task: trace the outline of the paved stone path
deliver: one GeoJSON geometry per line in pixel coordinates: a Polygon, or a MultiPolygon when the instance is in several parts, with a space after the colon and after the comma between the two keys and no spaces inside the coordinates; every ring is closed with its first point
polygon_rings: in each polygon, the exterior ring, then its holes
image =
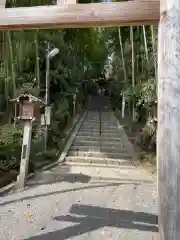
{"type": "Polygon", "coordinates": [[[92,240],[148,240],[157,239],[157,215],[156,192],[156,182],[152,175],[139,166],[134,166],[135,156],[134,151],[126,136],[125,132],[118,124],[116,119],[110,110],[104,108],[101,115],[102,123],[100,137],[99,111],[90,110],[78,134],[75,139],[66,159],[66,164],[54,168],[37,174],[33,179],[29,180],[26,189],[22,192],[17,192],[0,198],[0,228],[1,230],[0,239],[5,240],[20,240],[24,239],[31,240],[63,240],[67,239],[78,240],[83,240],[87,239],[92,240]]]}

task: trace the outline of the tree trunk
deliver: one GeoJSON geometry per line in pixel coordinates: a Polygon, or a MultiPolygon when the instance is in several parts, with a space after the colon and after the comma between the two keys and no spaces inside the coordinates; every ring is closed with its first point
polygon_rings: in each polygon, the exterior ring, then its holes
{"type": "MultiPolygon", "coordinates": [[[[13,97],[15,97],[16,91],[16,82],[15,69],[14,64],[13,51],[12,44],[11,35],[9,31],[8,30],[7,35],[8,40],[9,48],[11,63],[11,72],[12,76],[13,90],[13,97]]],[[[17,110],[15,105],[14,112],[15,117],[14,120],[15,118],[14,125],[14,129],[16,125],[17,110]]]]}
{"type": "MultiPolygon", "coordinates": [[[[121,51],[121,57],[123,66],[124,78],[124,82],[125,84],[123,85],[126,85],[127,81],[127,76],[126,72],[125,63],[123,49],[122,43],[121,32],[120,27],[118,27],[119,38],[119,42],[121,51]]],[[[121,114],[122,112],[122,118],[126,117],[125,116],[125,106],[126,104],[124,94],[122,97],[122,109],[121,114]]]]}
{"type": "Polygon", "coordinates": [[[13,90],[13,97],[15,96],[16,90],[16,82],[15,71],[14,62],[13,51],[12,44],[11,35],[9,31],[7,33],[9,48],[11,63],[11,72],[12,76],[13,90]]]}
{"type": "Polygon", "coordinates": [[[148,50],[147,45],[146,32],[145,26],[144,25],[142,26],[143,32],[144,41],[145,51],[147,65],[147,69],[149,72],[149,63],[148,50]]]}
{"type": "Polygon", "coordinates": [[[152,24],[150,28],[151,28],[151,37],[152,41],[153,55],[154,64],[155,72],[155,79],[157,79],[157,63],[156,48],[156,43],[155,38],[154,27],[152,24]]]}
{"type": "MultiPolygon", "coordinates": [[[[130,35],[132,50],[132,86],[134,90],[135,85],[135,81],[134,66],[134,45],[133,32],[133,28],[131,25],[130,30],[130,35]]],[[[134,108],[135,102],[134,104],[134,100],[133,98],[132,107],[132,116],[134,122],[135,119],[135,115],[134,108]]]]}
{"type": "Polygon", "coordinates": [[[2,32],[3,38],[3,51],[2,55],[5,60],[4,61],[4,73],[5,79],[4,77],[5,88],[5,92],[6,108],[7,113],[8,111],[9,104],[9,100],[8,97],[9,97],[8,90],[8,70],[7,72],[8,67],[8,63],[7,61],[8,55],[6,51],[6,39],[5,32],[2,32]]]}
{"type": "Polygon", "coordinates": [[[19,50],[17,54],[18,54],[18,61],[19,59],[18,63],[19,67],[18,65],[18,70],[20,70],[21,72],[22,66],[22,65],[24,54],[23,55],[24,50],[24,46],[26,43],[25,44],[24,32],[22,29],[20,32],[19,50]]]}
{"type": "Polygon", "coordinates": [[[39,59],[40,61],[39,56],[39,49],[38,34],[38,30],[35,30],[35,34],[34,32],[35,36],[35,40],[36,54],[36,73],[37,87],[40,88],[40,78],[39,63],[39,59]]]}

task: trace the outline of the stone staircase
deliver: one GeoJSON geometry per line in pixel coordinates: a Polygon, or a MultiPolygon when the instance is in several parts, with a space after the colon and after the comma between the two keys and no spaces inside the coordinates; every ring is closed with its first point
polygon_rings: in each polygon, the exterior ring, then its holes
{"type": "Polygon", "coordinates": [[[127,139],[125,134],[124,129],[119,126],[118,122],[111,109],[108,105],[108,100],[103,98],[93,97],[89,104],[88,109],[87,115],[79,130],[79,131],[75,138],[73,143],[68,152],[66,159],[66,163],[76,163],[83,164],[87,163],[96,164],[117,165],[124,166],[132,165],[133,159],[132,147],[127,139]]]}

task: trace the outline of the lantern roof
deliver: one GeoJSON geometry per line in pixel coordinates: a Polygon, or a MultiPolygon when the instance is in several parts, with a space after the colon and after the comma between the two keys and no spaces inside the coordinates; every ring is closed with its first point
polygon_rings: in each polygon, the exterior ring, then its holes
{"type": "Polygon", "coordinates": [[[29,93],[24,93],[15,98],[10,100],[12,102],[19,102],[24,99],[25,100],[26,99],[30,101],[31,102],[38,102],[43,104],[44,105],[46,104],[40,99],[36,97],[29,93]]]}

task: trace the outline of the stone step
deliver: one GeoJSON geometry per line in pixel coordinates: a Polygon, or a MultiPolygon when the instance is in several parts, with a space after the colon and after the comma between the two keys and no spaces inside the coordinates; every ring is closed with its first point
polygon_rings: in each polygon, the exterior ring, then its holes
{"type": "Polygon", "coordinates": [[[117,160],[110,158],[102,158],[88,157],[72,156],[67,156],[66,158],[66,162],[73,162],[86,163],[103,164],[120,165],[124,165],[129,166],[127,165],[132,165],[132,162],[130,160],[120,159],[115,159],[117,160]]]}
{"type": "Polygon", "coordinates": [[[95,146],[89,146],[75,145],[71,145],[71,148],[69,149],[75,150],[79,149],[79,151],[93,151],[98,152],[96,151],[105,152],[110,152],[117,153],[125,151],[127,152],[130,150],[126,147],[128,146],[123,146],[120,148],[115,147],[114,145],[102,146],[97,145],[95,146]]]}
{"type": "Polygon", "coordinates": [[[122,138],[118,137],[109,137],[100,135],[94,136],[86,136],[88,135],[81,136],[77,135],[76,138],[79,142],[79,140],[82,141],[98,141],[99,143],[100,139],[102,141],[110,141],[114,142],[112,141],[118,142],[122,142],[123,140],[122,138]]]}
{"type": "Polygon", "coordinates": [[[89,140],[88,138],[84,139],[80,139],[76,138],[73,143],[75,145],[79,145],[83,144],[87,146],[99,146],[108,145],[112,146],[113,145],[118,148],[120,148],[123,144],[124,146],[124,142],[123,140],[115,141],[114,141],[110,139],[109,141],[109,138],[99,139],[98,137],[95,141],[95,139],[92,140],[90,136],[89,140]]]}
{"type": "Polygon", "coordinates": [[[89,147],[94,146],[109,147],[116,148],[120,148],[118,149],[125,147],[124,143],[122,142],[118,142],[102,141],[79,141],[75,139],[75,140],[72,145],[75,146],[87,146],[89,147]]]}
{"type": "MultiPolygon", "coordinates": [[[[87,120],[86,118],[85,124],[99,124],[99,119],[97,120],[87,120]]],[[[114,120],[115,121],[104,121],[103,119],[102,123],[105,124],[112,124],[112,123],[116,124],[118,122],[114,120]]]]}
{"type": "Polygon", "coordinates": [[[97,128],[95,127],[93,128],[80,128],[80,132],[99,132],[100,128],[98,126],[97,128]]]}
{"type": "MultiPolygon", "coordinates": [[[[108,131],[112,132],[111,131],[113,132],[119,130],[118,126],[117,125],[115,126],[110,127],[112,126],[106,126],[102,124],[101,125],[101,126],[104,130],[105,131],[107,132],[108,131]]],[[[81,129],[83,129],[87,131],[89,129],[95,128],[99,128],[100,126],[100,124],[95,125],[85,126],[83,125],[82,124],[81,129]]]]}
{"type": "Polygon", "coordinates": [[[72,145],[70,149],[70,151],[75,150],[73,151],[77,151],[77,150],[86,152],[90,151],[93,152],[91,151],[98,152],[104,152],[115,153],[119,154],[119,152],[127,152],[130,150],[125,147],[120,148],[122,149],[114,147],[107,146],[109,147],[92,146],[86,146],[78,145],[74,146],[72,145]]]}
{"type": "MultiPolygon", "coordinates": [[[[80,130],[78,133],[78,135],[85,135],[83,134],[90,135],[99,134],[100,129],[85,130],[81,129],[80,130]]],[[[120,134],[120,130],[119,132],[118,129],[117,130],[112,132],[113,131],[108,131],[104,130],[106,131],[102,130],[101,133],[101,135],[113,136],[118,137],[116,136],[120,136],[121,132],[120,134]]]]}
{"type": "Polygon", "coordinates": [[[88,157],[105,158],[122,159],[130,160],[132,159],[132,155],[126,151],[117,153],[106,152],[90,151],[86,151],[72,150],[70,149],[68,153],[68,156],[73,156],[88,157]]]}
{"type": "Polygon", "coordinates": [[[104,134],[119,135],[122,133],[116,128],[116,130],[114,129],[108,129],[103,127],[99,128],[101,127],[94,127],[90,128],[81,128],[79,131],[79,132],[92,133],[92,132],[95,133],[97,132],[98,134],[101,129],[101,133],[104,134]]]}
{"type": "Polygon", "coordinates": [[[137,166],[133,164],[133,163],[132,161],[132,165],[120,165],[108,164],[108,165],[106,164],[102,165],[104,164],[89,163],[85,162],[87,163],[81,162],[64,162],[60,165],[65,166],[63,165],[67,166],[72,167],[70,166],[75,167],[88,167],[86,166],[90,167],[89,166],[93,168],[99,168],[97,167],[104,168],[110,168],[116,171],[118,169],[116,168],[125,169],[133,169],[137,166]]]}
{"type": "MultiPolygon", "coordinates": [[[[100,134],[99,131],[95,132],[96,131],[79,131],[77,136],[80,136],[78,137],[83,136],[88,136],[99,137],[100,134]]],[[[114,134],[110,133],[106,133],[102,132],[101,135],[101,137],[112,138],[119,138],[120,136],[119,132],[113,133],[114,134]]]]}
{"type": "MultiPolygon", "coordinates": [[[[110,120],[111,119],[105,119],[101,118],[101,123],[107,125],[117,125],[117,120],[116,119],[112,120],[114,119],[110,120]]],[[[85,119],[84,124],[91,124],[89,125],[95,124],[99,124],[100,123],[100,119],[98,116],[98,118],[93,120],[89,119],[85,119]]]]}
{"type": "Polygon", "coordinates": [[[102,123],[101,127],[99,123],[98,125],[85,126],[83,125],[81,126],[81,130],[84,129],[82,130],[89,131],[87,130],[91,131],[93,129],[100,129],[100,126],[102,130],[107,131],[113,131],[118,129],[117,126],[110,127],[108,126],[103,125],[102,123]]]}
{"type": "MultiPolygon", "coordinates": [[[[96,125],[92,125],[86,126],[87,125],[82,125],[80,129],[83,129],[87,131],[88,130],[95,129],[99,129],[100,128],[100,124],[96,125]]],[[[103,129],[105,131],[117,131],[118,127],[119,126],[104,126],[102,123],[101,125],[101,129],[103,129]]]]}
{"type": "Polygon", "coordinates": [[[99,121],[99,115],[98,117],[97,112],[96,114],[95,112],[96,116],[88,116],[86,117],[86,121],[99,121]]]}
{"type": "MultiPolygon", "coordinates": [[[[92,123],[86,121],[81,125],[86,126],[99,126],[100,125],[100,121],[98,121],[94,123],[90,122],[92,123]]],[[[117,127],[117,122],[109,122],[109,123],[101,121],[101,125],[113,127],[117,127]]]]}
{"type": "Polygon", "coordinates": [[[91,182],[100,183],[100,182],[105,183],[126,183],[139,184],[141,183],[146,184],[150,184],[154,185],[154,179],[151,174],[147,174],[147,171],[143,169],[131,165],[127,166],[121,165],[114,165],[100,164],[100,165],[92,163],[76,163],[72,162],[72,163],[68,162],[63,164],[65,165],[60,167],[63,169],[63,166],[65,170],[66,172],[67,166],[69,170],[67,174],[71,174],[79,176],[80,174],[84,175],[84,177],[90,176],[91,178],[91,182]]]}
{"type": "MultiPolygon", "coordinates": [[[[117,135],[120,135],[121,134],[119,130],[116,128],[116,131],[115,129],[113,130],[111,129],[101,128],[101,134],[117,135]]],[[[99,133],[100,131],[100,127],[95,127],[93,128],[82,128],[78,131],[81,133],[81,132],[88,133],[99,133]]]]}

